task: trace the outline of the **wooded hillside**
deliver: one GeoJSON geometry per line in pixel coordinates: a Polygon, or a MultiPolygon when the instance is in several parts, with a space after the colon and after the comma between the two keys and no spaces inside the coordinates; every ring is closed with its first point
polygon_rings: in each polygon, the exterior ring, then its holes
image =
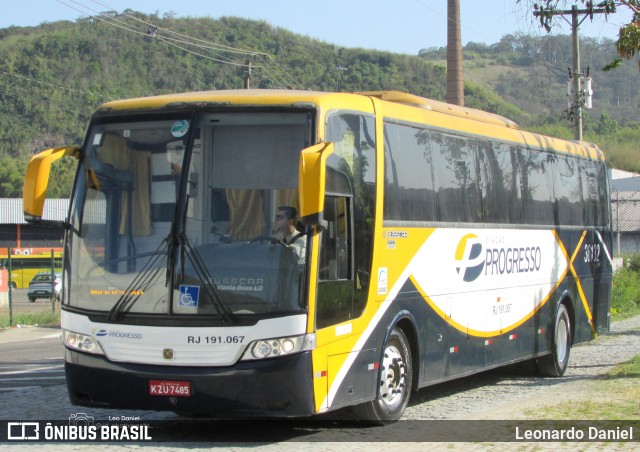
{"type": "MultiPolygon", "coordinates": [[[[115,99],[167,93],[242,87],[247,62],[251,61],[251,86],[261,88],[294,88],[334,91],[399,90],[440,100],[445,98],[446,76],[445,49],[427,49],[414,56],[339,47],[273,27],[265,22],[235,18],[205,19],[150,16],[128,10],[121,14],[113,13],[101,20],[87,19],[42,24],[37,27],[0,29],[0,197],[20,196],[25,165],[30,156],[45,148],[67,144],[80,144],[90,115],[100,103],[115,99]]],[[[571,138],[567,120],[562,120],[562,111],[566,106],[566,69],[571,60],[570,37],[551,36],[547,37],[507,36],[494,45],[470,44],[465,47],[465,105],[505,115],[527,127],[571,138]]],[[[585,138],[598,143],[612,156],[617,153],[601,143],[628,146],[631,139],[634,149],[640,145],[637,115],[640,98],[637,68],[630,62],[614,72],[602,73],[599,68],[615,56],[613,41],[598,42],[585,40],[582,45],[584,67],[590,65],[595,87],[594,108],[587,117],[585,138]]],[[[74,163],[69,161],[51,188],[50,196],[67,196],[74,163]]],[[[638,158],[633,155],[623,166],[639,170],[638,158]]]]}

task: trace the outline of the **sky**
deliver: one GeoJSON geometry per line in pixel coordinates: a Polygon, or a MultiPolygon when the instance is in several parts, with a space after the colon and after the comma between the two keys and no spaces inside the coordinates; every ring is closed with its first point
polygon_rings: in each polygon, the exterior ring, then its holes
{"type": "MultiPolygon", "coordinates": [[[[73,20],[109,10],[122,12],[126,9],[158,14],[173,13],[179,17],[208,17],[216,19],[225,16],[232,16],[265,21],[274,26],[340,46],[371,49],[416,55],[421,49],[446,46],[446,0],[213,0],[24,0],[14,4],[5,5],[0,16],[0,29],[12,26],[32,26],[60,20],[73,20]]],[[[545,32],[533,18],[530,11],[513,0],[460,0],[463,45],[471,41],[489,44],[497,43],[505,34],[521,33],[543,36],[545,32]]],[[[610,16],[606,22],[603,15],[596,15],[592,24],[587,18],[580,27],[581,36],[616,39],[620,24],[629,20],[630,15],[626,11],[610,16]]],[[[568,22],[556,17],[552,33],[571,34],[568,22]]]]}

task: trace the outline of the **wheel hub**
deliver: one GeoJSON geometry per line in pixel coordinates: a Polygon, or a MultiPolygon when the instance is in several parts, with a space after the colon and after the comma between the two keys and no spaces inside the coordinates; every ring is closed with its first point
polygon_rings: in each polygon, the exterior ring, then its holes
{"type": "Polygon", "coordinates": [[[403,397],[403,393],[405,386],[406,367],[401,353],[395,346],[391,346],[386,349],[382,363],[380,386],[380,394],[382,402],[390,408],[402,402],[403,397]]]}

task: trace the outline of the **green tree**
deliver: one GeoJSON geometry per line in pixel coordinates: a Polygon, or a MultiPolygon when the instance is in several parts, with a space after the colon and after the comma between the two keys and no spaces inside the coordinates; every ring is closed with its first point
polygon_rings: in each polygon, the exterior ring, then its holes
{"type": "Polygon", "coordinates": [[[595,132],[602,135],[609,135],[615,133],[618,129],[618,124],[615,120],[611,118],[609,114],[605,112],[601,114],[600,118],[595,128],[595,132]]]}

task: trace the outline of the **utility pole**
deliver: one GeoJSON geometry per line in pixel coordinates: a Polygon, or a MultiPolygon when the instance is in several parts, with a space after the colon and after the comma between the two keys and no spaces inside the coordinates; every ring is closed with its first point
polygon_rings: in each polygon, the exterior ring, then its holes
{"type": "Polygon", "coordinates": [[[447,13],[447,102],[455,105],[464,106],[464,85],[463,66],[461,36],[460,19],[460,0],[448,0],[447,13]]]}
{"type": "Polygon", "coordinates": [[[576,5],[573,5],[571,10],[572,22],[571,21],[572,31],[573,57],[571,78],[573,83],[573,87],[571,99],[571,104],[574,109],[574,138],[581,142],[583,138],[583,114],[582,107],[581,84],[581,67],[579,43],[579,33],[578,10],[576,5]]]}
{"type": "Polygon", "coordinates": [[[554,16],[559,16],[569,23],[572,29],[573,53],[572,69],[570,75],[571,89],[568,93],[570,97],[569,108],[569,117],[573,120],[574,132],[574,138],[579,141],[582,141],[583,129],[583,107],[591,108],[591,97],[590,80],[587,75],[586,79],[589,89],[583,92],[582,87],[582,79],[579,43],[579,27],[584,20],[588,17],[592,20],[594,14],[608,14],[613,11],[608,7],[604,8],[593,8],[593,1],[588,1],[586,9],[578,9],[577,5],[573,5],[571,10],[556,10],[552,8],[547,9],[534,5],[535,10],[533,15],[539,18],[542,26],[549,32],[551,29],[551,22],[554,16]],[[563,16],[571,15],[571,23],[563,16]],[[580,15],[584,15],[583,19],[579,20],[580,15]]]}
{"type": "Polygon", "coordinates": [[[244,78],[243,76],[244,82],[244,89],[250,89],[250,81],[252,73],[252,67],[251,60],[247,59],[245,63],[246,68],[244,72],[244,78]]]}

